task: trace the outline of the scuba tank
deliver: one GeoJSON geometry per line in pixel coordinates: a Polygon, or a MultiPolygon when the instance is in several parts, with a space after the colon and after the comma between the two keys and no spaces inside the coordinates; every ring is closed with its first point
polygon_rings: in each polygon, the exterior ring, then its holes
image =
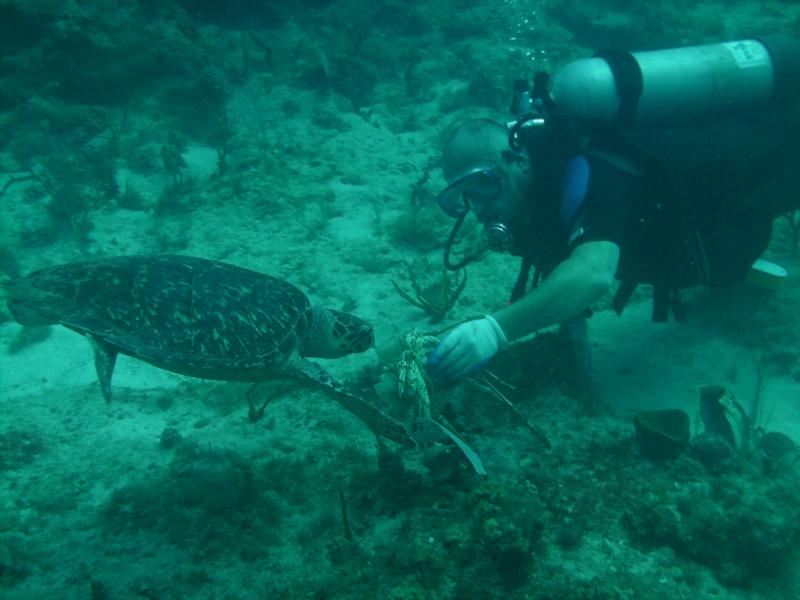
{"type": "MultiPolygon", "coordinates": [[[[800,91],[800,42],[786,35],[777,34],[738,41],[645,52],[607,51],[597,53],[594,57],[576,60],[566,65],[541,85],[535,85],[532,95],[535,103],[542,105],[551,116],[558,115],[586,123],[622,126],[686,123],[750,109],[787,106],[797,99],[800,91]]],[[[515,90],[516,104],[524,106],[527,100],[522,85],[519,81],[515,90]]]]}
{"type": "MultiPolygon", "coordinates": [[[[720,197],[764,184],[797,159],[800,136],[800,40],[784,34],[773,34],[745,40],[646,52],[607,51],[569,63],[551,76],[541,71],[534,76],[532,89],[526,80],[516,80],[510,112],[517,118],[509,124],[509,146],[516,151],[530,147],[530,141],[547,129],[558,151],[566,157],[593,149],[632,158],[639,167],[681,196],[689,197],[690,190],[699,186],[715,190],[720,197]]],[[[779,215],[784,206],[776,204],[772,212],[779,215]]]]}

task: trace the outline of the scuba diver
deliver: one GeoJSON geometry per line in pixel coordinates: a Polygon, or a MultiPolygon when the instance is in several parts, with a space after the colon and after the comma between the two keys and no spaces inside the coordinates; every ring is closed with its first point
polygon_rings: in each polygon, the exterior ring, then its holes
{"type": "Polygon", "coordinates": [[[526,82],[518,83],[512,109],[518,118],[509,125],[483,118],[464,121],[453,130],[445,143],[441,163],[447,186],[436,198],[440,208],[456,220],[445,249],[445,266],[458,270],[477,256],[478,252],[454,263],[449,258],[461,224],[470,211],[482,224],[485,247],[520,257],[523,263],[509,303],[493,313],[456,325],[429,355],[427,369],[434,378],[453,379],[475,372],[512,341],[555,324],[577,344],[586,369],[591,365],[586,322],[591,307],[619,280],[612,306],[619,314],[639,283],[653,286],[653,320],[686,320],[678,290],[696,285],[727,286],[740,283],[769,244],[773,219],[800,207],[800,43],[786,36],[777,35],[742,41],[640,53],[606,52],[570,63],[552,77],[537,73],[531,93],[526,82]]]}

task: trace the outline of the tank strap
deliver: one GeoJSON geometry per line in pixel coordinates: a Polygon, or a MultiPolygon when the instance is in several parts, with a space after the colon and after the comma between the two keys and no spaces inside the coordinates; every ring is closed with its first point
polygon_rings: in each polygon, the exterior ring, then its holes
{"type": "Polygon", "coordinates": [[[643,76],[637,60],[630,52],[618,49],[598,51],[594,56],[605,60],[609,66],[613,74],[620,100],[616,121],[616,125],[620,127],[628,127],[633,123],[640,98],[643,91],[643,76]]]}
{"type": "Polygon", "coordinates": [[[773,99],[773,105],[779,107],[790,107],[800,98],[800,41],[793,37],[785,34],[770,34],[754,38],[765,47],[771,59],[774,72],[773,99]]]}

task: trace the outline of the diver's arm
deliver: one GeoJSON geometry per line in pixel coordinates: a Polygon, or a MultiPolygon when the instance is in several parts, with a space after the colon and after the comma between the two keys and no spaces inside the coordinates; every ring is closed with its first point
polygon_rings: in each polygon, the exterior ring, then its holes
{"type": "Polygon", "coordinates": [[[606,293],[613,282],[619,259],[619,246],[607,241],[591,241],[578,245],[566,260],[559,264],[539,286],[515,303],[491,314],[503,330],[508,342],[548,326],[562,323],[573,317],[597,301],[606,293]]]}
{"type": "Polygon", "coordinates": [[[614,243],[606,241],[592,241],[578,245],[569,257],[556,267],[542,284],[518,302],[483,318],[462,323],[449,332],[427,358],[427,371],[433,378],[455,379],[474,372],[511,341],[547,326],[566,322],[596,301],[607,291],[613,280],[619,257],[619,248],[614,243]]]}

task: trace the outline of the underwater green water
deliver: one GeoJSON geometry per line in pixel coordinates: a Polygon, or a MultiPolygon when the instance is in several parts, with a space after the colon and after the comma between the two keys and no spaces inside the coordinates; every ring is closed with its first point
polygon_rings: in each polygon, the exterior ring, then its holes
{"type": "MultiPolygon", "coordinates": [[[[671,84],[657,90],[646,68],[638,116],[613,120],[614,132],[641,134],[644,110],[654,109],[642,162],[677,148],[673,197],[723,238],[731,204],[744,196],[736,237],[710,258],[751,263],[750,248],[768,264],[714,289],[686,284],[664,323],[652,323],[653,281],[638,286],[619,317],[610,294],[591,306],[590,335],[579,348],[553,326],[518,340],[492,358],[475,377],[443,382],[426,375],[426,358],[449,327],[506,307],[521,261],[505,252],[483,252],[461,272],[444,272],[441,254],[449,246],[454,260],[481,250],[486,231],[470,214],[449,244],[454,220],[439,209],[443,145],[458,123],[474,117],[509,122],[515,80],[556,73],[599,50],[653,51],[751,39],[772,32],[800,38],[800,3],[785,1],[506,0],[502,1],[210,0],[0,0],[0,496],[0,598],[305,599],[786,599],[800,598],[800,385],[798,109],[794,64],[775,46],[728,45],[707,67],[694,55],[667,62],[671,84]],[[672,130],[678,105],[698,141],[680,145],[672,130]],[[734,126],[709,130],[706,115],[717,110],[734,126]],[[131,260],[139,255],[196,257],[225,264],[169,258],[131,260]],[[752,219],[766,209],[774,222],[752,219]]],[[[618,92],[595,81],[574,102],[593,119],[579,122],[548,113],[576,154],[609,125],[602,101],[618,92]]]]}

